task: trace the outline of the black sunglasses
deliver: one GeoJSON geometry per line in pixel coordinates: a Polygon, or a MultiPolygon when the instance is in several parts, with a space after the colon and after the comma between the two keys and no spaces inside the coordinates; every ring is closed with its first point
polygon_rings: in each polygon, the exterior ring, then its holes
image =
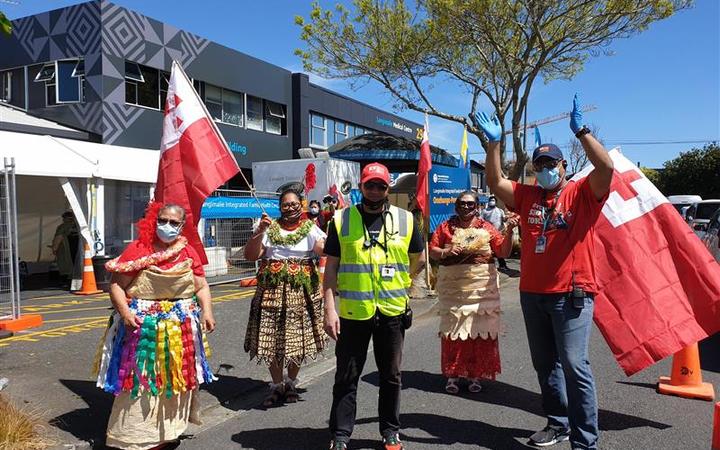
{"type": "Polygon", "coordinates": [[[544,162],[533,162],[532,167],[535,172],[539,172],[546,168],[549,169],[553,169],[559,164],[560,160],[554,160],[552,159],[544,162]]]}
{"type": "Polygon", "coordinates": [[[162,226],[163,225],[169,224],[174,227],[178,227],[182,225],[184,223],[182,222],[176,221],[174,220],[161,218],[157,218],[157,224],[162,226]]]}
{"type": "Polygon", "coordinates": [[[374,182],[366,182],[365,184],[364,182],[364,187],[369,190],[379,190],[383,191],[387,190],[389,186],[387,184],[374,182]]]}
{"type": "Polygon", "coordinates": [[[478,204],[474,201],[458,201],[457,204],[459,206],[464,206],[468,208],[475,208],[477,205],[478,204]]]}

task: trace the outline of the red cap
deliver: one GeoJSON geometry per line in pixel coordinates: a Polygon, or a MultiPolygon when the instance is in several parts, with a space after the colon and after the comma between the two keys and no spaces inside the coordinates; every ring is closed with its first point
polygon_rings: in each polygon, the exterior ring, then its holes
{"type": "Polygon", "coordinates": [[[390,175],[387,167],[382,164],[378,163],[371,163],[364,167],[361,174],[361,178],[360,182],[365,183],[372,180],[379,180],[383,182],[388,185],[390,184],[390,175]]]}

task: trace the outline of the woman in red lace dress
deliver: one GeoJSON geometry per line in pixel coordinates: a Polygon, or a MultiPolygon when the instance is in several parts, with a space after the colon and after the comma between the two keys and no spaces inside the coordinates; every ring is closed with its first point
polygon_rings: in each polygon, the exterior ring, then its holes
{"type": "Polygon", "coordinates": [[[503,235],[488,222],[477,217],[478,199],[473,191],[465,191],[458,196],[455,203],[456,214],[441,224],[435,231],[429,245],[429,256],[440,264],[436,286],[439,299],[441,350],[441,363],[443,375],[447,378],[446,391],[453,394],[459,391],[458,382],[460,378],[469,380],[469,392],[479,392],[482,388],[480,379],[494,379],[501,371],[498,343],[498,335],[501,330],[501,312],[497,273],[494,264],[494,256],[507,257],[511,251],[512,241],[512,229],[517,225],[516,218],[509,219],[503,235]]]}

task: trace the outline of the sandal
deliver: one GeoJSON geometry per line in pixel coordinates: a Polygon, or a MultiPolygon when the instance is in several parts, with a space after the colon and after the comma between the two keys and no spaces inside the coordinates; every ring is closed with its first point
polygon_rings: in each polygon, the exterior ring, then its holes
{"type": "Polygon", "coordinates": [[[265,407],[271,407],[276,405],[282,402],[284,395],[284,383],[273,384],[275,383],[270,383],[271,390],[269,395],[264,399],[262,405],[265,407]]]}
{"type": "Polygon", "coordinates": [[[482,386],[479,378],[471,378],[473,379],[469,379],[470,383],[468,387],[468,391],[472,393],[477,393],[481,391],[482,390],[482,386]]]}
{"type": "Polygon", "coordinates": [[[293,380],[287,377],[285,379],[285,389],[284,398],[285,402],[290,403],[294,403],[298,401],[299,397],[298,393],[296,389],[297,379],[293,380]]]}
{"type": "Polygon", "coordinates": [[[459,388],[457,384],[458,380],[458,378],[448,378],[446,383],[445,390],[446,392],[452,394],[456,394],[459,392],[459,388]]]}

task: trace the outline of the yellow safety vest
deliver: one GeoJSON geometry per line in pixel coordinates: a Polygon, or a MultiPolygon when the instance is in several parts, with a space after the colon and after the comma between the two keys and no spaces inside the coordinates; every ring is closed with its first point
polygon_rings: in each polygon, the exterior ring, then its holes
{"type": "Polygon", "coordinates": [[[408,251],[413,231],[413,217],[410,212],[391,206],[385,216],[384,223],[377,240],[387,247],[386,252],[379,244],[368,248],[363,244],[370,239],[363,223],[362,217],[357,207],[353,206],[335,212],[334,221],[339,239],[341,253],[338,271],[339,316],[346,319],[357,320],[365,320],[374,316],[377,308],[384,315],[392,317],[404,313],[408,300],[407,290],[411,283],[408,251]],[[383,267],[394,268],[393,277],[382,277],[383,267]],[[384,239],[387,235],[387,245],[384,239]]]}

